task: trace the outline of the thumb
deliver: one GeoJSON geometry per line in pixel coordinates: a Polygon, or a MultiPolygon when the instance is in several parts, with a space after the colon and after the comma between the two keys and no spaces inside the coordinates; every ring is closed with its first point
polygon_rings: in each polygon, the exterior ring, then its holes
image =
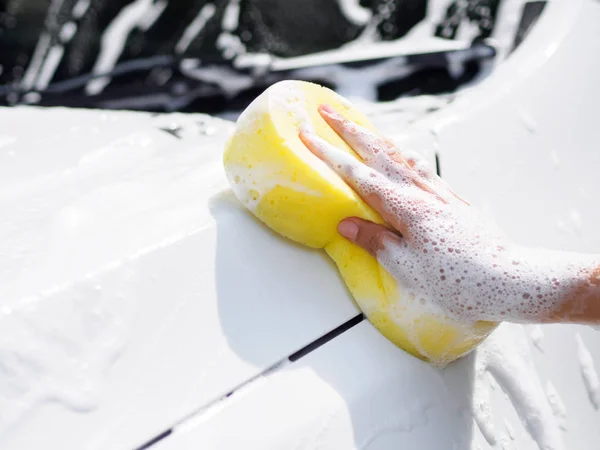
{"type": "Polygon", "coordinates": [[[380,252],[385,251],[388,246],[401,243],[401,239],[398,235],[387,228],[381,225],[358,218],[349,218],[340,222],[338,226],[338,231],[342,236],[366,250],[370,254],[376,258],[380,252]]]}

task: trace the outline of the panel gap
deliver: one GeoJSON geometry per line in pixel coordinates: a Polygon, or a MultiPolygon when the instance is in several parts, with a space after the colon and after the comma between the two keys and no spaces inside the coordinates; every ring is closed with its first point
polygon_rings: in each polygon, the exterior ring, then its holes
{"type": "Polygon", "coordinates": [[[351,328],[358,324],[364,320],[364,314],[360,314],[341,325],[292,354],[288,358],[290,362],[294,362],[302,358],[351,328]]]}
{"type": "Polygon", "coordinates": [[[268,367],[258,374],[245,381],[227,393],[207,403],[181,419],[168,429],[162,432],[133,450],[147,450],[165,438],[178,431],[181,426],[185,425],[201,416],[205,414],[211,409],[218,406],[228,399],[232,397],[241,390],[245,390],[251,385],[261,379],[273,373],[278,371],[290,363],[296,362],[360,323],[365,319],[364,315],[361,313],[340,325],[319,338],[315,340],[274,364],[268,367]]]}

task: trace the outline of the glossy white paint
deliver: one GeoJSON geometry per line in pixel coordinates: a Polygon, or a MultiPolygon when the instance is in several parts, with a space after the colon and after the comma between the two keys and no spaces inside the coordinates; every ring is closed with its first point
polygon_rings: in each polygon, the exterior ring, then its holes
{"type": "MultiPolygon", "coordinates": [[[[497,448],[514,449],[533,449],[537,448],[512,404],[494,378],[478,378],[479,355],[472,355],[440,371],[400,351],[383,338],[369,323],[363,322],[301,360],[242,389],[220,404],[182,425],[153,448],[158,450],[225,449],[297,449],[342,448],[381,450],[404,448],[433,449],[474,449],[490,447],[474,420],[480,405],[477,391],[483,389],[490,392],[490,434],[494,437],[497,448]]],[[[574,342],[561,343],[559,352],[552,357],[553,370],[529,372],[536,386],[542,387],[549,378],[560,383],[563,390],[573,396],[567,403],[573,410],[567,409],[567,428],[565,448],[595,449],[600,435],[594,424],[597,419],[587,406],[579,375],[576,357],[567,350],[574,342]],[[564,369],[556,373],[557,358],[561,358],[564,369]]],[[[516,352],[522,352],[513,336],[521,331],[517,325],[503,325],[497,337],[499,343],[516,352]]],[[[562,326],[555,335],[564,339],[565,331],[562,326]]],[[[549,448],[563,448],[557,443],[549,448]]]]}
{"type": "MultiPolygon", "coordinates": [[[[600,365],[600,335],[594,328],[556,325],[536,328],[505,325],[474,355],[438,373],[390,347],[364,322],[285,370],[269,376],[185,424],[157,446],[161,450],[196,448],[331,448],[384,449],[411,448],[596,449],[600,440],[594,373],[600,365]],[[480,373],[480,359],[495,341],[505,348],[505,362],[521,353],[522,369],[509,375],[480,373]],[[529,345],[522,342],[529,330],[529,345]],[[521,337],[510,349],[514,336],[521,337]],[[536,422],[535,410],[543,420],[536,422]],[[490,412],[481,416],[480,409],[490,412]]],[[[486,81],[461,94],[455,102],[406,129],[407,140],[425,147],[432,139],[440,154],[442,174],[460,193],[488,211],[513,238],[523,244],[596,253],[600,250],[600,214],[597,204],[600,133],[596,118],[600,95],[597,79],[600,69],[598,29],[600,6],[597,1],[552,2],[524,44],[486,81]]],[[[388,130],[400,138],[397,128],[388,130]]],[[[386,122],[391,123],[394,115],[387,115],[386,122]]]]}
{"type": "Polygon", "coordinates": [[[468,444],[473,431],[472,418],[463,414],[469,411],[473,378],[473,361],[466,360],[452,366],[443,374],[429,365],[400,351],[379,334],[369,323],[363,322],[291,366],[262,380],[245,390],[233,394],[219,410],[183,425],[180,430],[157,446],[158,450],[209,448],[217,450],[238,448],[265,449],[368,448],[372,449],[399,448],[439,449],[439,439],[443,436],[457,443],[468,444]]]}
{"type": "Polygon", "coordinates": [[[291,245],[255,221],[229,194],[221,163],[221,151],[232,124],[203,116],[176,115],[152,118],[147,114],[17,108],[0,110],[3,122],[0,173],[0,203],[4,218],[0,223],[0,294],[2,310],[0,332],[1,440],[3,448],[38,448],[48,442],[61,443],[61,449],[132,449],[203,404],[215,399],[358,313],[331,263],[323,254],[291,245]],[[184,137],[180,140],[159,128],[166,128],[184,137]]]}
{"type": "MultiPolygon", "coordinates": [[[[0,110],[0,323],[0,406],[1,448],[132,449],[353,316],[357,311],[330,263],[320,254],[299,248],[265,230],[228,196],[219,156],[231,124],[201,116],[150,117],[144,114],[21,108],[0,110]],[[161,128],[183,135],[181,141],[161,128]]],[[[529,330],[529,352],[518,338],[526,335],[521,327],[504,325],[494,337],[506,350],[502,361],[522,368],[503,379],[497,371],[486,372],[483,358],[492,345],[440,372],[393,347],[365,321],[300,360],[253,381],[228,398],[202,410],[153,447],[162,450],[196,448],[254,448],[485,449],[494,441],[497,448],[532,449],[558,429],[552,428],[541,438],[526,412],[551,412],[567,449],[595,449],[600,441],[599,416],[589,392],[589,357],[581,365],[576,338],[578,332],[596,370],[600,370],[600,333],[588,327],[544,326],[542,332],[529,330]],[[531,387],[529,396],[518,394],[519,375],[531,387]],[[474,420],[480,407],[491,414],[474,420]]],[[[508,233],[524,244],[598,252],[600,215],[597,204],[600,131],[595,107],[600,101],[598,28],[600,4],[591,0],[553,1],[526,42],[491,77],[436,113],[410,125],[401,112],[395,118],[407,126],[404,134],[395,123],[392,104],[378,120],[383,131],[415,149],[440,151],[442,174],[464,196],[489,210],[508,233]]],[[[561,449],[557,441],[545,448],[561,449]]]]}

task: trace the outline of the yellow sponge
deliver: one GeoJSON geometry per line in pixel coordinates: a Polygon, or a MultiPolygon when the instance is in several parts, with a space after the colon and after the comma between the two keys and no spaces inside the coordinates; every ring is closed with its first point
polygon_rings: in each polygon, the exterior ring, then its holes
{"type": "Polygon", "coordinates": [[[227,177],[238,199],[259,219],[275,231],[292,240],[313,248],[324,249],[335,262],[345,282],[357,303],[372,324],[392,342],[415,356],[439,365],[445,364],[469,352],[491,332],[497,324],[484,322],[464,324],[425,307],[402,293],[396,282],[378,262],[364,250],[341,237],[337,231],[337,225],[344,218],[354,216],[383,224],[382,217],[371,208],[330,169],[307,149],[298,137],[299,126],[309,121],[320,137],[356,156],[340,137],[328,126],[317,111],[318,105],[327,103],[346,117],[366,127],[373,129],[368,119],[343,98],[327,88],[301,81],[283,81],[272,86],[256,99],[239,117],[236,128],[225,149],[224,162],[227,177]]]}

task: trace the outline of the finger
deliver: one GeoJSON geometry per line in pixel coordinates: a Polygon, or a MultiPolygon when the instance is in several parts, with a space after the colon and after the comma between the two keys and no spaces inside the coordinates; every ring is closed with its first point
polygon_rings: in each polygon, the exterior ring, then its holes
{"type": "Polygon", "coordinates": [[[399,152],[388,154],[387,159],[401,163],[394,168],[386,168],[385,171],[386,175],[392,182],[399,183],[405,183],[406,179],[420,189],[432,195],[444,203],[448,202],[437,192],[430,176],[428,176],[425,168],[417,166],[417,161],[413,160],[410,162],[403,158],[399,152]],[[405,162],[409,168],[404,167],[405,162]]]}
{"type": "Polygon", "coordinates": [[[412,158],[412,164],[404,158],[404,153],[399,152],[393,144],[369,130],[345,118],[328,105],[320,105],[319,111],[326,122],[367,164],[382,173],[396,183],[410,182],[423,190],[432,194],[440,200],[446,202],[427,182],[431,179],[432,174],[427,168],[427,161],[422,158],[412,158]]]}
{"type": "Polygon", "coordinates": [[[401,239],[398,235],[381,225],[358,218],[349,218],[340,222],[338,226],[338,230],[341,235],[350,241],[365,249],[368,253],[377,258],[379,254],[387,249],[391,244],[401,244],[401,239]]]}
{"type": "Polygon", "coordinates": [[[416,151],[403,151],[402,156],[409,165],[417,174],[426,179],[431,181],[437,176],[428,160],[416,151]]]}
{"type": "Polygon", "coordinates": [[[324,162],[350,186],[365,202],[379,213],[385,221],[402,233],[406,232],[404,223],[407,222],[403,217],[417,210],[415,203],[420,201],[408,192],[414,188],[414,184],[395,185],[382,174],[370,168],[353,156],[329,143],[315,134],[312,130],[304,129],[300,132],[299,137],[309,150],[324,162]]]}
{"type": "MultiPolygon", "coordinates": [[[[380,164],[385,162],[389,164],[390,160],[386,157],[390,154],[397,153],[394,145],[366,128],[355,123],[339,114],[330,106],[325,104],[319,106],[319,111],[322,117],[335,132],[362,158],[371,165],[372,163],[379,162],[380,164]]],[[[409,168],[408,165],[399,154],[393,161],[409,168]]]]}
{"type": "Polygon", "coordinates": [[[455,199],[467,205],[468,206],[470,206],[470,203],[465,199],[460,196],[451,189],[447,182],[439,177],[437,177],[436,182],[438,185],[443,186],[443,190],[444,189],[450,194],[451,198],[455,199]]]}
{"type": "MultiPolygon", "coordinates": [[[[416,152],[400,152],[393,143],[385,139],[366,128],[359,125],[344,117],[338,113],[330,106],[326,105],[320,105],[319,110],[323,118],[334,131],[354,150],[368,163],[379,162],[383,169],[390,165],[392,166],[401,165],[410,171],[402,170],[402,176],[410,179],[414,178],[414,174],[410,173],[411,168],[418,174],[422,174],[425,178],[430,179],[432,174],[428,161],[416,152]]],[[[388,170],[383,171],[389,174],[388,170]]],[[[420,180],[415,180],[416,184],[420,180]]]]}
{"type": "MultiPolygon", "coordinates": [[[[450,200],[458,200],[468,205],[468,202],[453,191],[449,186],[446,181],[439,177],[430,163],[423,155],[415,151],[403,151],[402,156],[410,166],[420,177],[425,179],[433,185],[439,188],[434,190],[438,193],[446,191],[450,194],[450,200]],[[440,192],[439,186],[442,188],[440,192]]],[[[447,195],[443,198],[448,199],[447,195]]]]}
{"type": "Polygon", "coordinates": [[[345,151],[329,143],[317,135],[311,130],[307,128],[303,128],[299,133],[299,137],[306,147],[316,156],[324,162],[345,181],[352,186],[354,182],[352,174],[358,171],[363,172],[369,169],[360,161],[352,155],[345,151]]]}
{"type": "Polygon", "coordinates": [[[304,129],[300,131],[299,138],[312,153],[324,162],[368,203],[383,215],[384,211],[379,209],[382,205],[381,201],[372,203],[370,200],[380,200],[387,196],[391,192],[397,189],[387,178],[380,173],[372,169],[347,152],[333,145],[321,138],[309,129],[304,129]]]}
{"type": "Polygon", "coordinates": [[[338,229],[341,235],[345,237],[352,242],[364,249],[370,254],[391,274],[395,274],[396,277],[401,276],[406,267],[410,267],[412,265],[411,261],[414,260],[412,252],[407,240],[382,226],[359,218],[348,218],[339,223],[338,229]]]}

